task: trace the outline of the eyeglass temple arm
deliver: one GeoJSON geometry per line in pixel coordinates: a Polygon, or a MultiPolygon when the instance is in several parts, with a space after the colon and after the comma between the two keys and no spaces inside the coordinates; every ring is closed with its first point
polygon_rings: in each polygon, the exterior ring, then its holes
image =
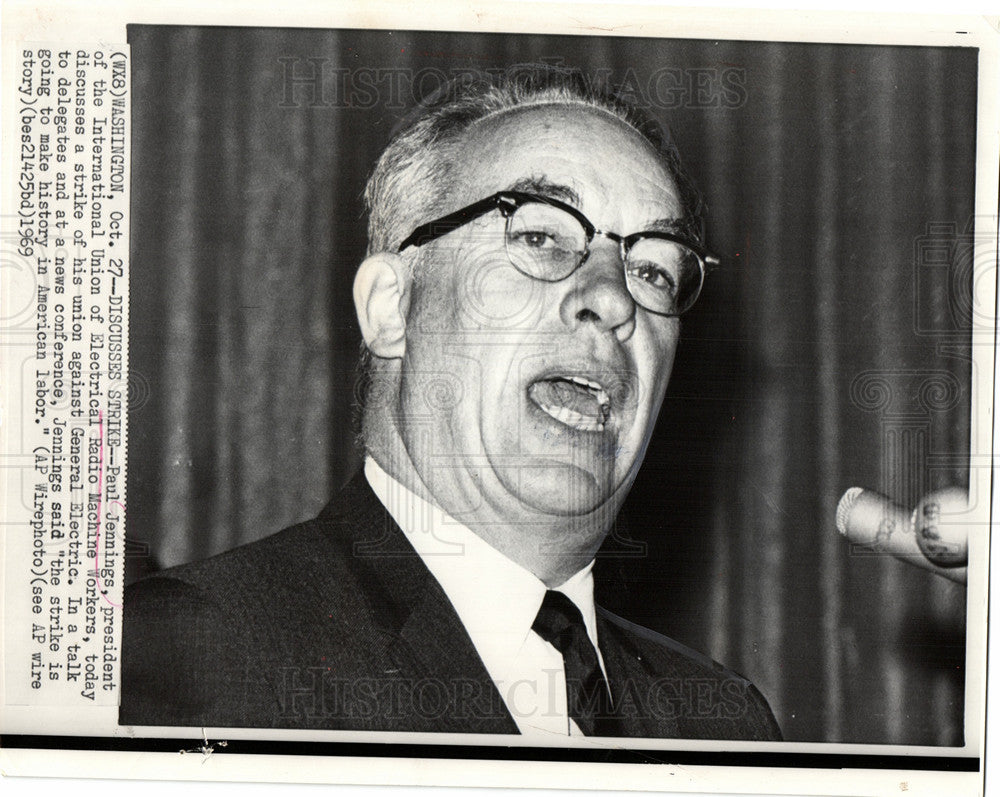
{"type": "Polygon", "coordinates": [[[502,204],[504,200],[500,195],[493,195],[452,213],[418,226],[400,245],[398,251],[401,251],[410,246],[418,247],[451,232],[469,222],[486,214],[502,204]]]}

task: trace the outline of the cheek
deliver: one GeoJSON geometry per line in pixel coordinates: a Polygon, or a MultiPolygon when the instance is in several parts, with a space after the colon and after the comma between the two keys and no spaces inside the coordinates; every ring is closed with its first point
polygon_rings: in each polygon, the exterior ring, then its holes
{"type": "Polygon", "coordinates": [[[453,247],[441,247],[419,265],[418,277],[414,285],[411,306],[416,310],[410,317],[422,330],[462,329],[509,332],[535,329],[551,298],[547,296],[548,284],[528,277],[517,270],[511,263],[496,230],[472,228],[461,243],[453,247]]]}
{"type": "Polygon", "coordinates": [[[532,325],[544,305],[543,298],[545,285],[522,274],[511,264],[501,241],[496,241],[495,229],[486,233],[471,235],[454,254],[455,267],[452,282],[453,287],[450,298],[461,315],[463,325],[470,328],[508,331],[532,325]]]}
{"type": "Polygon", "coordinates": [[[680,320],[676,318],[668,318],[657,317],[647,321],[645,332],[646,348],[651,354],[652,363],[660,373],[659,375],[665,380],[669,378],[680,335],[680,320]]]}
{"type": "Polygon", "coordinates": [[[679,337],[679,323],[677,319],[658,319],[640,331],[645,342],[638,354],[642,389],[640,413],[644,412],[651,416],[655,416],[669,382],[679,337]]]}

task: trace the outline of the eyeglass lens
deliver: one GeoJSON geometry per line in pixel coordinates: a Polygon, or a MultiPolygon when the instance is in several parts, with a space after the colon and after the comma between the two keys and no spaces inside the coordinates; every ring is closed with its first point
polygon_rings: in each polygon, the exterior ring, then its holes
{"type": "MultiPolygon", "coordinates": [[[[521,272],[536,279],[553,282],[565,279],[579,266],[587,251],[587,233],[577,219],[561,209],[541,203],[532,202],[520,206],[507,220],[506,247],[509,260],[521,272]]],[[[700,256],[681,243],[655,238],[641,238],[628,251],[625,267],[627,288],[637,303],[653,312],[670,315],[683,314],[694,302],[700,289],[701,277],[700,256]]]]}

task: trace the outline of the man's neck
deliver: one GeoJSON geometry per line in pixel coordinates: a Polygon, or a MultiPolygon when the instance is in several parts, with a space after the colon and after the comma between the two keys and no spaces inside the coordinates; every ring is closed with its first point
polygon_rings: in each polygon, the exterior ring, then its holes
{"type": "Polygon", "coordinates": [[[442,500],[437,496],[443,491],[425,483],[408,455],[402,442],[398,440],[396,445],[385,447],[370,446],[367,453],[390,477],[421,498],[455,519],[505,556],[531,572],[549,588],[558,586],[592,562],[615,517],[606,511],[574,516],[554,516],[527,509],[518,517],[503,516],[484,499],[475,481],[470,479],[460,487],[452,501],[442,500]]]}

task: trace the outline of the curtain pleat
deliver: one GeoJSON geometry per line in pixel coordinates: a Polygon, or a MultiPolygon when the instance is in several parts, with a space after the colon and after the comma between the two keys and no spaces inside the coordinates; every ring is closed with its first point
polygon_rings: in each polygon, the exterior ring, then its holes
{"type": "MultiPolygon", "coordinates": [[[[815,142],[817,202],[811,206],[810,226],[814,231],[813,253],[816,319],[816,341],[813,352],[817,363],[816,391],[820,409],[814,421],[817,427],[817,510],[835,505],[842,487],[839,469],[841,461],[841,396],[837,386],[840,368],[839,331],[841,312],[842,281],[840,268],[841,246],[837,226],[838,214],[829,212],[830,204],[836,206],[841,195],[840,166],[845,154],[842,141],[827,134],[815,142]]],[[[821,564],[820,597],[823,652],[821,666],[823,693],[824,739],[844,740],[844,725],[841,707],[844,703],[844,679],[841,629],[843,622],[843,541],[833,534],[820,534],[817,543],[821,564]]],[[[836,48],[825,46],[817,53],[813,108],[821,129],[836,130],[840,123],[841,109],[838,105],[840,83],[836,48]]]]}
{"type": "Polygon", "coordinates": [[[452,70],[548,60],[631,83],[637,99],[664,121],[705,198],[707,244],[722,257],[696,309],[686,317],[671,383],[646,459],[616,534],[598,559],[597,598],[609,608],[705,652],[752,679],[765,692],[788,740],[953,745],[964,739],[965,593],[961,587],[894,560],[852,548],[833,528],[836,501],[850,485],[880,490],[907,507],[932,487],[968,484],[971,386],[969,272],[956,265],[972,211],[976,57],[963,49],[585,37],[132,26],[134,113],[130,365],[137,398],[130,406],[128,532],[151,553],[128,559],[129,577],[217,553],[314,515],[359,465],[353,398],[359,340],[351,296],[352,277],[366,250],[363,185],[391,130],[413,105],[416,76],[427,91],[452,70]],[[924,253],[935,246],[954,253],[943,266],[924,253]],[[397,76],[392,98],[376,69],[397,76]],[[316,86],[288,82],[324,70],[316,86]],[[361,92],[363,72],[377,89],[361,92]]]}
{"type": "MultiPolygon", "coordinates": [[[[199,549],[191,544],[196,529],[191,514],[195,491],[191,417],[196,382],[191,378],[201,370],[198,352],[198,326],[202,316],[199,305],[211,299],[210,285],[201,285],[195,255],[207,225],[202,223],[201,208],[195,199],[203,188],[200,178],[204,165],[204,150],[169,147],[162,155],[171,195],[189,200],[172,203],[172,209],[177,215],[166,228],[164,247],[171,273],[171,282],[163,297],[166,307],[163,374],[159,384],[173,386],[163,394],[166,434],[163,461],[171,476],[163,484],[163,500],[158,503],[163,562],[183,560],[199,549]],[[176,183],[169,176],[176,175],[176,183]]],[[[164,127],[186,143],[196,143],[202,137],[204,120],[197,110],[202,94],[202,56],[175,60],[180,84],[178,108],[168,109],[169,118],[164,120],[164,127]]],[[[198,53],[200,34],[196,29],[183,32],[171,50],[198,53]]],[[[150,91],[147,102],[154,103],[155,91],[150,91]]]]}

